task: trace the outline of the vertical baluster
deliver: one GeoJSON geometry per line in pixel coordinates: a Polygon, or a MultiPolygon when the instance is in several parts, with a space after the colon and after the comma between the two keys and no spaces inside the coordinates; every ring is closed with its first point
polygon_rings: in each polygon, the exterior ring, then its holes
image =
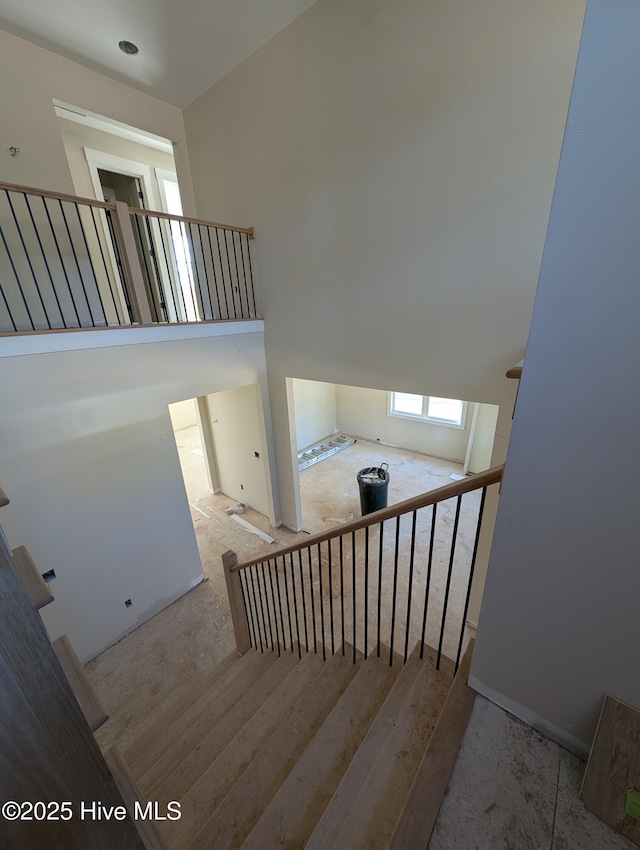
{"type": "MultiPolygon", "coordinates": [[[[40,235],[28,197],[25,193],[24,198],[30,218],[31,222],[40,250],[50,283],[51,288],[60,316],[64,328],[68,327],[67,326],[53,278],[49,265],[46,253],[43,246],[40,235]]],[[[91,211],[93,215],[93,209],[90,207],[91,211]]]]}
{"type": "Polygon", "coordinates": [[[81,322],[73,293],[62,254],[52,221],[48,206],[45,197],[42,198],[43,205],[47,218],[62,270],[67,286],[78,324],[78,327],[81,326],[81,322]]]}
{"type": "Polygon", "coordinates": [[[202,239],[201,225],[197,224],[198,235],[199,237],[203,268],[205,277],[206,288],[209,302],[210,303],[211,319],[214,320],[214,313],[208,274],[204,249],[204,245],[202,239]]]}
{"type": "Polygon", "coordinates": [[[299,550],[298,553],[301,594],[303,613],[303,617],[305,640],[305,648],[308,653],[310,650],[308,635],[307,615],[305,593],[305,585],[303,573],[302,558],[302,550],[299,550]]]}
{"type": "MultiPolygon", "coordinates": [[[[274,588],[273,583],[273,574],[271,560],[267,560],[272,601],[276,639],[278,655],[279,657],[281,655],[280,642],[280,632],[278,626],[278,618],[274,588]]],[[[277,580],[277,574],[276,576],[276,582],[277,580]]],[[[278,590],[279,592],[279,585],[278,590]]],[[[284,639],[283,644],[284,646],[284,639]]]]}
{"type": "Polygon", "coordinates": [[[209,247],[214,280],[214,284],[217,304],[218,306],[218,316],[221,320],[222,314],[217,277],[215,266],[214,256],[212,248],[211,237],[211,227],[206,225],[206,229],[209,247]]]}
{"type": "Polygon", "coordinates": [[[151,305],[153,308],[153,320],[158,324],[161,319],[161,315],[160,306],[157,302],[153,281],[147,260],[147,252],[144,248],[144,241],[143,234],[138,214],[132,213],[131,215],[135,224],[138,236],[138,243],[140,247],[140,254],[142,258],[146,280],[148,287],[148,293],[151,299],[151,305]]]}
{"type": "Polygon", "coordinates": [[[87,293],[74,242],[71,233],[65,211],[61,200],[58,199],[60,209],[64,223],[71,250],[73,255],[76,268],[81,286],[87,306],[92,326],[96,327],[96,324],[87,293]]]}
{"type": "Polygon", "coordinates": [[[480,536],[487,488],[483,487],[477,522],[476,532],[472,556],[464,609],[463,613],[457,653],[456,658],[454,676],[459,667],[465,628],[474,573],[480,536]]]}
{"type": "MultiPolygon", "coordinates": [[[[244,310],[242,300],[242,291],[240,285],[240,281],[239,276],[237,255],[236,246],[235,231],[231,231],[231,239],[234,251],[234,258],[236,273],[236,278],[238,293],[240,304],[240,309],[241,317],[243,317],[244,310]]],[[[248,302],[247,304],[247,318],[249,315],[248,302]]]]}
{"type": "Polygon", "coordinates": [[[415,546],[417,515],[417,511],[413,511],[410,555],[408,588],[406,613],[406,628],[404,652],[404,663],[406,663],[408,655],[408,648],[410,628],[410,624],[412,597],[415,546]]]}
{"type": "MultiPolygon", "coordinates": [[[[263,581],[265,604],[266,608],[270,642],[270,647],[272,651],[276,648],[273,639],[273,634],[267,589],[265,568],[264,561],[261,564],[261,568],[263,581]]],[[[266,640],[266,632],[265,634],[265,642],[266,640]]]]}
{"type": "Polygon", "coordinates": [[[290,644],[290,649],[293,653],[293,633],[291,617],[287,572],[287,567],[284,555],[282,558],[282,569],[283,573],[286,604],[289,628],[290,644]]]}
{"type": "Polygon", "coordinates": [[[420,658],[423,659],[427,623],[427,619],[431,579],[434,547],[436,523],[437,503],[434,503],[432,511],[432,521],[430,533],[430,539],[426,582],[425,589],[425,598],[423,618],[421,640],[420,658]]]}
{"type": "MultiPolygon", "coordinates": [[[[186,247],[187,243],[186,231],[184,222],[178,221],[178,228],[180,232],[180,237],[179,241],[181,246],[187,275],[187,280],[195,317],[193,321],[198,321],[199,317],[197,304],[195,296],[195,287],[192,270],[192,264],[188,255],[186,247]]],[[[174,243],[174,251],[175,249],[175,241],[174,243]]]]}
{"type": "MultiPolygon", "coordinates": [[[[257,571],[257,565],[256,565],[249,568],[253,598],[256,614],[256,621],[258,628],[258,635],[260,647],[260,651],[263,652],[263,644],[262,635],[263,629],[266,638],[266,633],[264,617],[264,610],[262,607],[262,600],[260,597],[260,612],[262,615],[262,625],[260,622],[259,612],[255,587],[254,575],[254,571],[257,571]]],[[[258,590],[259,588],[259,580],[258,582],[258,590]]]]}
{"type": "Polygon", "coordinates": [[[82,234],[86,254],[94,281],[95,290],[103,315],[105,325],[108,324],[105,307],[98,282],[86,235],[84,225],[83,225],[79,210],[79,205],[75,203],[75,208],[79,227],[82,234]]]}
{"type": "Polygon", "coordinates": [[[321,544],[318,544],[318,560],[319,580],[320,602],[322,637],[322,646],[323,660],[326,660],[325,630],[324,611],[323,589],[322,574],[321,551],[321,544]]]}
{"type": "Polygon", "coordinates": [[[227,263],[230,283],[231,287],[231,291],[232,301],[234,309],[234,318],[238,318],[236,309],[235,288],[233,281],[233,277],[231,267],[229,250],[227,236],[227,231],[226,228],[223,232],[224,236],[225,250],[227,258],[227,263]]]}
{"type": "Polygon", "coordinates": [[[2,228],[0,226],[0,235],[16,281],[18,286],[29,321],[32,330],[35,330],[35,324],[28,305],[14,262],[2,228]]]}
{"type": "Polygon", "coordinates": [[[239,234],[240,249],[241,261],[242,261],[243,277],[247,302],[248,314],[248,318],[255,314],[255,310],[253,314],[251,312],[251,308],[249,298],[249,294],[247,282],[247,277],[244,256],[243,242],[242,238],[244,234],[239,234]]]}
{"type": "Polygon", "coordinates": [[[27,247],[22,232],[9,192],[5,188],[5,192],[15,225],[31,274],[33,281],[43,312],[48,328],[51,329],[52,327],[44,301],[39,286],[27,247]]]}
{"type": "MultiPolygon", "coordinates": [[[[174,292],[174,286],[172,282],[171,267],[168,257],[164,235],[164,228],[165,224],[170,233],[171,222],[158,220],[158,226],[165,264],[167,276],[169,293],[170,291],[176,318],[176,322],[180,322],[180,318],[178,306],[174,292]]],[[[176,266],[177,279],[175,282],[177,290],[181,291],[179,276],[176,266]]],[[[186,317],[186,303],[185,305],[185,319],[186,317]]],[[[183,303],[184,301],[184,293],[183,295],[183,303]]]]}
{"type": "Polygon", "coordinates": [[[454,560],[457,535],[462,499],[462,495],[457,496],[457,503],[452,538],[449,565],[443,607],[440,635],[436,665],[436,669],[440,669],[440,663],[444,638],[444,634],[447,610],[454,560]]]}
{"type": "Polygon", "coordinates": [[[392,665],[393,661],[394,638],[396,611],[397,590],[399,551],[400,529],[400,523],[401,517],[397,515],[396,520],[395,549],[394,558],[394,572],[392,598],[392,617],[391,626],[390,647],[389,664],[392,665]]]}
{"type": "Polygon", "coordinates": [[[356,595],[357,591],[356,584],[356,545],[355,530],[352,533],[352,605],[353,627],[353,663],[356,663],[357,644],[356,623],[356,595]]]}
{"type": "Polygon", "coordinates": [[[251,607],[249,594],[248,591],[248,585],[245,586],[247,580],[242,569],[239,574],[241,593],[244,606],[245,614],[251,645],[255,648],[257,645],[255,638],[255,631],[253,621],[253,612],[251,607]]]}
{"type": "Polygon", "coordinates": [[[290,553],[289,560],[290,558],[291,579],[293,600],[294,604],[294,614],[296,626],[296,635],[298,646],[298,650],[299,658],[301,658],[301,645],[298,612],[295,581],[295,573],[293,559],[293,553],[290,553]]]}
{"type": "Polygon", "coordinates": [[[14,331],[17,331],[17,326],[15,321],[3,288],[0,281],[0,293],[4,302],[5,306],[14,331]]]}
{"type": "Polygon", "coordinates": [[[381,651],[381,603],[382,581],[383,549],[384,522],[380,523],[379,547],[378,570],[378,589],[377,612],[377,657],[380,657],[381,651]]]}
{"type": "Polygon", "coordinates": [[[255,286],[253,276],[251,254],[249,237],[247,235],[247,254],[248,258],[249,272],[251,283],[251,287],[252,297],[254,308],[254,313],[257,317],[257,304],[255,298],[255,286]]]}
{"type": "Polygon", "coordinates": [[[222,288],[224,295],[226,314],[226,318],[229,319],[231,318],[229,310],[228,300],[227,295],[227,290],[225,282],[224,269],[222,262],[222,256],[220,246],[219,233],[219,229],[217,228],[215,229],[216,235],[216,240],[222,280],[222,288]]]}
{"type": "Polygon", "coordinates": [[[332,575],[332,563],[331,540],[327,540],[328,562],[329,592],[330,614],[331,642],[331,654],[335,655],[334,636],[334,619],[333,598],[332,575]]]}
{"type": "Polygon", "coordinates": [[[124,323],[121,319],[113,288],[112,280],[108,268],[100,236],[97,225],[94,208],[91,205],[89,208],[94,228],[96,240],[99,247],[103,267],[117,320],[118,325],[122,325],[124,323]]]}
{"type": "Polygon", "coordinates": [[[370,526],[365,526],[365,553],[364,576],[364,653],[365,661],[368,656],[368,609],[369,565],[369,532],[370,526]]]}
{"type": "MultiPolygon", "coordinates": [[[[151,220],[151,216],[145,216],[145,220],[149,249],[149,254],[152,261],[156,284],[158,289],[159,307],[164,315],[164,321],[168,321],[169,317],[163,283],[158,262],[157,253],[153,233],[151,220]]],[[[150,278],[150,285],[153,291],[153,282],[150,278]]],[[[158,313],[158,321],[162,320],[160,313],[158,313]]],[[[159,221],[157,218],[158,224],[159,228],[159,221]]],[[[143,249],[143,257],[145,253],[143,249]]]]}
{"type": "Polygon", "coordinates": [[[315,596],[313,586],[313,581],[312,558],[311,547],[307,547],[309,569],[310,587],[311,599],[313,632],[314,642],[314,652],[317,653],[316,617],[315,612],[315,596]]]}

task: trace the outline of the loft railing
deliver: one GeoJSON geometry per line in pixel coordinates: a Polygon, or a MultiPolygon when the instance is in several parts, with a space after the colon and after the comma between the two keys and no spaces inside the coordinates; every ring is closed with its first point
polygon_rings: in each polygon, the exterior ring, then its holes
{"type": "Polygon", "coordinates": [[[443,655],[455,661],[456,672],[460,661],[487,489],[501,481],[503,466],[499,466],[399,503],[307,539],[304,544],[285,547],[271,554],[238,564],[236,554],[230,550],[222,556],[237,647],[242,654],[252,646],[261,651],[308,651],[345,654],[348,644],[355,663],[358,652],[381,655],[383,645],[388,646],[391,665],[398,648],[405,662],[411,647],[420,641],[422,658],[425,645],[433,647],[439,669],[443,655]]]}
{"type": "Polygon", "coordinates": [[[224,321],[259,317],[254,282],[250,241],[254,230],[129,207],[123,202],[107,203],[0,182],[0,333],[11,333],[172,323],[224,321]]]}

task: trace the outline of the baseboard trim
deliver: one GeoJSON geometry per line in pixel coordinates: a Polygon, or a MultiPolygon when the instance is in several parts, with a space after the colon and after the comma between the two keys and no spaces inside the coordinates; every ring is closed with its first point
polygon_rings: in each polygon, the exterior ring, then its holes
{"type": "Polygon", "coordinates": [[[468,685],[478,693],[503,709],[582,759],[586,761],[590,751],[590,745],[551,723],[530,709],[512,700],[508,697],[486,686],[473,675],[470,675],[468,685]]]}

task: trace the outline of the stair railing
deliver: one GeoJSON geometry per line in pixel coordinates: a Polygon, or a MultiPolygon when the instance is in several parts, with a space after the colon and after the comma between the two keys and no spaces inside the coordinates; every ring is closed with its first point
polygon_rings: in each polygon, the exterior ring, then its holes
{"type": "Polygon", "coordinates": [[[85,328],[100,328],[249,319],[259,317],[250,244],[254,230],[130,207],[124,202],[105,202],[0,182],[0,333],[18,333],[85,328]]]}
{"type": "Polygon", "coordinates": [[[241,563],[230,549],[222,557],[237,648],[242,654],[252,647],[261,651],[310,651],[335,654],[351,652],[355,663],[358,653],[381,655],[383,644],[388,646],[391,665],[399,645],[405,663],[411,647],[420,640],[422,658],[426,644],[437,650],[436,665],[439,669],[443,656],[454,660],[456,672],[459,665],[482,524],[487,488],[502,481],[502,465],[395,504],[309,538],[302,544],[291,545],[241,563]]]}

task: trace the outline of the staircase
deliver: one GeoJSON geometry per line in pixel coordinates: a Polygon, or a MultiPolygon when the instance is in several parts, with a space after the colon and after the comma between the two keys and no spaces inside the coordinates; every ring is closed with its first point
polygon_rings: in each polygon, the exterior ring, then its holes
{"type": "MultiPolygon", "coordinates": [[[[402,822],[413,787],[423,773],[433,771],[432,759],[425,755],[452,682],[453,664],[444,658],[438,671],[435,665],[436,654],[425,647],[423,660],[417,644],[404,666],[400,657],[389,663],[389,649],[366,659],[347,645],[323,662],[321,653],[307,652],[296,644],[292,651],[280,654],[250,650],[244,656],[230,655],[186,697],[169,708],[160,722],[123,753],[123,758],[138,787],[142,805],[153,800],[163,812],[171,801],[180,802],[181,818],[158,823],[158,844],[170,850],[244,848],[263,850],[270,848],[389,848],[402,822]]],[[[433,823],[424,823],[413,829],[411,841],[396,846],[425,848],[433,823]]],[[[457,676],[467,679],[468,652],[457,676]]]]}

